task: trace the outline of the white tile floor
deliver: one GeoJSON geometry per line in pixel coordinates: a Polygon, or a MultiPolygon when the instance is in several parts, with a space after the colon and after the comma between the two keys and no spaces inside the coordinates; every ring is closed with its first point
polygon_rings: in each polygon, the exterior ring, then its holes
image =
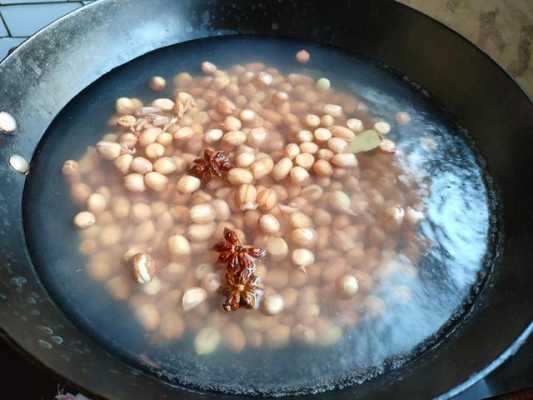
{"type": "Polygon", "coordinates": [[[0,0],[0,60],[6,56],[9,50],[22,42],[22,41],[58,18],[93,1],[82,0],[0,0]]]}
{"type": "Polygon", "coordinates": [[[58,18],[82,6],[82,3],[68,2],[70,3],[56,3],[36,4],[14,5],[0,7],[0,11],[12,37],[26,37],[31,35],[38,30],[42,28],[58,18]]]}

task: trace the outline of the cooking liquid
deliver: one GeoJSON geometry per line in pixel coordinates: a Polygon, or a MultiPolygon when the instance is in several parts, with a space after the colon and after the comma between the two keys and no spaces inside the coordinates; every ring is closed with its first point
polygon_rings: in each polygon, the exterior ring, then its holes
{"type": "MultiPolygon", "coordinates": [[[[473,299],[473,291],[488,267],[491,226],[491,203],[483,172],[466,139],[426,97],[404,80],[382,67],[331,48],[288,40],[241,37],[226,37],[195,41],[155,51],[107,74],[75,98],[56,119],[43,139],[34,157],[24,200],[24,218],[30,250],[37,270],[59,306],[78,324],[114,353],[128,360],[132,365],[149,371],[171,382],[198,389],[217,390],[235,393],[301,393],[324,390],[364,380],[393,366],[399,366],[421,352],[428,342],[438,340],[434,335],[445,330],[473,299]],[[370,299],[380,299],[385,306],[382,314],[366,302],[353,305],[362,309],[360,320],[355,327],[346,329],[338,342],[329,346],[308,346],[291,341],[288,346],[280,349],[246,347],[240,354],[222,348],[206,356],[198,356],[193,347],[194,334],[188,332],[180,341],[161,342],[144,330],[126,303],[113,299],[100,282],[95,282],[85,274],[86,260],[78,251],[79,238],[72,224],[72,216],[79,210],[70,201],[69,186],[60,172],[62,164],[66,159],[78,159],[108,131],[107,122],[116,98],[126,96],[147,100],[164,96],[150,91],[146,84],[153,75],[162,75],[170,84],[175,73],[186,71],[194,75],[200,74],[199,64],[206,59],[224,69],[234,64],[260,61],[280,69],[284,73],[297,72],[330,79],[332,88],[354,93],[368,105],[371,115],[392,123],[390,138],[396,142],[399,151],[395,158],[420,187],[430,187],[426,197],[420,192],[426,216],[417,233],[430,244],[415,265],[400,251],[377,268],[384,277],[372,290],[370,299]],[[311,52],[311,63],[301,66],[294,59],[294,55],[302,47],[311,52]],[[412,122],[404,125],[395,124],[394,115],[400,111],[409,113],[412,122]]],[[[259,313],[259,311],[239,311],[239,313],[259,313]]]]}

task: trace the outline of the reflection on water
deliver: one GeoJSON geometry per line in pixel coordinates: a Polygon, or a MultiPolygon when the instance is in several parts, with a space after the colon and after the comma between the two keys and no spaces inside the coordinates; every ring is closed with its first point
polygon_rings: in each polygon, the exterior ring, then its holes
{"type": "Polygon", "coordinates": [[[361,380],[381,370],[387,360],[394,358],[396,366],[409,359],[413,351],[433,335],[461,309],[484,266],[484,258],[487,253],[490,209],[483,175],[473,153],[457,130],[448,123],[427,99],[401,79],[367,61],[351,57],[332,49],[289,41],[243,38],[237,39],[217,38],[165,49],[131,63],[107,76],[74,101],[50,129],[39,151],[47,157],[37,157],[25,199],[25,218],[32,255],[45,283],[59,303],[74,319],[110,349],[134,363],[174,382],[199,388],[237,392],[295,392],[326,389],[342,381],[361,380]],[[368,104],[373,114],[392,122],[393,128],[390,135],[398,144],[401,163],[423,187],[429,187],[429,195],[424,200],[427,216],[420,226],[420,234],[429,244],[418,266],[413,266],[405,254],[387,257],[378,270],[385,277],[369,298],[352,306],[367,309],[366,315],[355,329],[347,332],[338,344],[330,347],[310,349],[295,345],[287,350],[271,351],[246,350],[239,355],[220,350],[205,358],[195,355],[189,336],[179,343],[166,346],[153,346],[126,307],[116,303],[95,283],[90,282],[80,271],[83,260],[77,252],[77,244],[69,223],[74,208],[69,204],[64,182],[58,171],[63,160],[79,155],[100,136],[114,99],[128,93],[142,98],[146,95],[145,83],[153,73],[169,76],[184,70],[196,70],[201,60],[208,59],[222,66],[259,59],[288,72],[302,70],[293,61],[294,52],[301,47],[309,48],[314,62],[304,71],[317,77],[326,75],[335,87],[356,91],[368,104]],[[408,111],[412,123],[402,126],[394,124],[394,115],[399,111],[408,111]],[[60,241],[39,240],[52,235],[65,239],[60,241]],[[40,201],[30,201],[38,195],[40,201]]]}

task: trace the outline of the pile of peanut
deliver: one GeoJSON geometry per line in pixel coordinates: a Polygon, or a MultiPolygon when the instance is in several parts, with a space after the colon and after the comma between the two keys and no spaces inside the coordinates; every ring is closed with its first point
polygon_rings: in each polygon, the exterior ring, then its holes
{"type": "MultiPolygon", "coordinates": [[[[164,77],[154,77],[149,84],[154,91],[168,94],[145,104],[137,98],[119,98],[116,102],[116,113],[109,122],[112,132],[107,134],[78,161],[67,160],[62,169],[70,184],[72,198],[82,210],[73,219],[80,232],[80,250],[87,258],[87,276],[103,283],[114,298],[126,301],[154,343],[178,340],[188,331],[195,335],[194,344],[197,354],[208,354],[221,347],[237,352],[247,347],[283,348],[292,340],[312,345],[331,345],[340,340],[346,328],[355,327],[362,316],[379,317],[386,304],[370,290],[392,272],[382,266],[402,253],[415,264],[423,248],[416,232],[422,216],[420,189],[397,163],[394,142],[384,138],[379,149],[358,156],[349,151],[350,142],[361,132],[371,128],[384,137],[394,128],[389,123],[372,118],[365,103],[350,94],[331,89],[330,80],[297,73],[286,74],[258,62],[222,69],[204,61],[200,77],[183,72],[175,76],[172,96],[164,77]],[[210,249],[220,239],[225,226],[235,231],[242,242],[266,249],[269,255],[257,265],[257,273],[266,291],[259,310],[222,311],[221,281],[224,268],[216,264],[217,253],[210,249]],[[224,151],[234,164],[226,179],[214,179],[203,185],[199,179],[186,173],[192,162],[207,148],[224,151]]],[[[409,288],[397,287],[399,300],[409,301],[409,288]]],[[[397,124],[409,124],[409,114],[397,113],[397,124]]],[[[417,272],[412,266],[403,272],[413,275],[417,272]]]]}

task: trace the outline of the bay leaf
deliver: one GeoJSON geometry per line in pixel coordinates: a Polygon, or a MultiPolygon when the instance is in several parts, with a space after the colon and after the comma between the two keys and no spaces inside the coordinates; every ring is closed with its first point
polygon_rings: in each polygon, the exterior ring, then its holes
{"type": "Polygon", "coordinates": [[[378,148],[381,142],[381,139],[378,133],[374,130],[366,130],[355,136],[355,137],[350,144],[349,151],[353,153],[358,153],[365,152],[378,148]]]}

